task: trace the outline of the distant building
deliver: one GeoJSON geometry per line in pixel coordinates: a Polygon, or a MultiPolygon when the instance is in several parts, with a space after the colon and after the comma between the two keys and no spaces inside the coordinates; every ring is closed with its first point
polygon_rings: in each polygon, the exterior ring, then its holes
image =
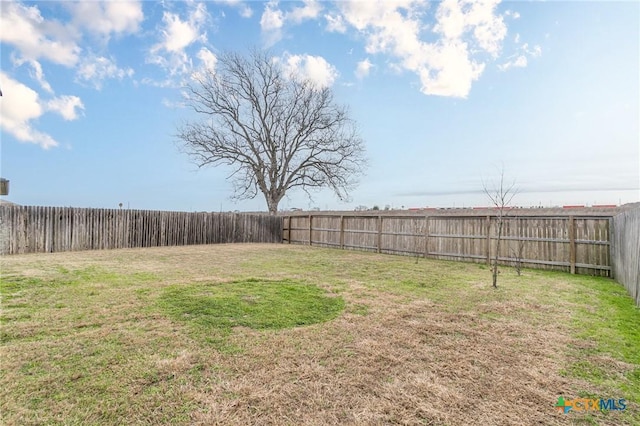
{"type": "Polygon", "coordinates": [[[8,180],[4,178],[0,178],[0,195],[8,195],[9,193],[9,180],[8,180]]]}

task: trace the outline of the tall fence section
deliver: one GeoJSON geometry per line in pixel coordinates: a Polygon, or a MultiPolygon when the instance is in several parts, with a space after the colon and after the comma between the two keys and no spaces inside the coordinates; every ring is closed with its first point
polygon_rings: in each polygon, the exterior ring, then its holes
{"type": "Polygon", "coordinates": [[[636,305],[640,306],[640,209],[635,209],[624,212],[613,217],[612,222],[612,247],[611,252],[613,277],[619,282],[625,286],[630,294],[636,300],[636,305]]]}
{"type": "Polygon", "coordinates": [[[277,217],[256,214],[167,212],[163,211],[73,208],[63,207],[0,206],[0,254],[7,254],[143,247],[171,246],[201,244],[257,242],[278,243],[282,242],[282,220],[277,217]]]}
{"type": "MultiPolygon", "coordinates": [[[[324,215],[288,216],[284,218],[283,238],[285,243],[305,244],[345,249],[366,250],[380,253],[401,254],[441,259],[487,262],[495,255],[497,244],[497,216],[352,216],[324,215]]],[[[610,217],[586,217],[570,216],[552,217],[514,216],[504,218],[500,249],[498,256],[501,263],[515,265],[518,261],[522,266],[545,269],[562,270],[573,273],[604,276],[611,276],[610,249],[610,217]]]]}

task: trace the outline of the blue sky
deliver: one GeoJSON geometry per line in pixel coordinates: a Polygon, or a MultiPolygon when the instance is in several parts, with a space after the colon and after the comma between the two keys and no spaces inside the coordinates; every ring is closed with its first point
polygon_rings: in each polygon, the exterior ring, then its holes
{"type": "Polygon", "coordinates": [[[252,47],[267,48],[292,70],[333,88],[337,102],[348,105],[366,143],[369,168],[348,202],[339,201],[328,191],[313,192],[311,201],[303,191],[289,193],[279,208],[353,209],[357,205],[405,207],[487,206],[482,183],[494,181],[503,165],[507,180],[514,180],[520,192],[513,202],[521,206],[624,203],[640,201],[640,2],[530,2],[314,1],[100,2],[21,2],[4,0],[0,3],[1,175],[11,181],[10,201],[25,205],[100,207],[191,211],[266,210],[264,198],[232,203],[226,167],[197,169],[178,148],[174,134],[182,120],[198,118],[181,104],[182,86],[202,67],[215,67],[217,56],[228,50],[245,52],[252,47]]]}

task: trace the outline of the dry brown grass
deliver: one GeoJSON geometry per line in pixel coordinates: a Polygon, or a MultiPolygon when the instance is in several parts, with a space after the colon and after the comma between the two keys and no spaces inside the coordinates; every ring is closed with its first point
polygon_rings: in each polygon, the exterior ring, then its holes
{"type": "MultiPolygon", "coordinates": [[[[72,287],[25,291],[3,305],[5,339],[2,349],[0,406],[5,424],[155,424],[238,425],[253,424],[300,425],[353,424],[501,425],[564,424],[583,421],[599,424],[632,424],[636,418],[615,413],[591,415],[557,413],[553,406],[560,395],[572,397],[584,392],[605,397],[625,397],[588,382],[561,373],[574,359],[568,348],[590,343],[576,337],[571,325],[577,303],[568,296],[577,288],[570,276],[526,271],[522,277],[505,271],[498,291],[490,290],[490,273],[476,265],[421,260],[417,265],[409,258],[278,245],[220,245],[16,256],[2,258],[3,276],[45,278],[93,268],[126,276],[144,273],[141,283],[97,274],[72,287]],[[302,279],[340,293],[347,303],[345,312],[332,322],[284,330],[259,331],[237,327],[229,338],[229,352],[197,340],[185,324],[172,322],[154,304],[166,285],[220,282],[249,277],[302,279]],[[13,318],[22,311],[6,305],[37,304],[24,312],[25,318],[13,318]]],[[[635,366],[594,353],[593,360],[607,363],[622,374],[635,366]]],[[[639,408],[634,401],[629,410],[639,408]]]]}
{"type": "Polygon", "coordinates": [[[495,324],[469,314],[436,314],[439,308],[428,302],[417,301],[390,309],[381,308],[367,317],[347,315],[332,324],[332,331],[309,329],[288,331],[248,348],[235,370],[237,375],[216,393],[197,393],[202,404],[212,404],[213,410],[196,418],[200,424],[250,423],[329,424],[471,424],[482,418],[482,424],[549,424],[566,419],[554,415],[551,406],[559,394],[571,394],[571,383],[555,374],[562,366],[562,357],[558,357],[567,338],[559,332],[535,329],[522,324],[495,324]],[[225,401],[224,393],[240,396],[232,401],[225,401]]]}

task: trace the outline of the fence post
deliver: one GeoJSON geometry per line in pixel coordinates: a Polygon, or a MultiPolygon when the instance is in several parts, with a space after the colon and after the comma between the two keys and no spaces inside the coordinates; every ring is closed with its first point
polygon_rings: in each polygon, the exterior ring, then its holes
{"type": "Polygon", "coordinates": [[[344,249],[344,216],[341,215],[340,218],[340,249],[344,249]]]}
{"type": "MultiPolygon", "coordinates": [[[[286,216],[283,217],[282,226],[282,243],[284,243],[285,239],[285,231],[288,231],[288,227],[284,226],[287,222],[288,217],[286,216]]],[[[287,241],[290,238],[286,238],[287,241]]],[[[290,228],[290,225],[289,226],[290,228]]]]}
{"type": "Polygon", "coordinates": [[[576,271],[576,245],[575,241],[576,237],[575,221],[574,216],[570,215],[568,221],[569,219],[569,227],[568,225],[569,233],[569,245],[570,267],[570,273],[575,275],[576,271]]]}
{"type": "MultiPolygon", "coordinates": [[[[613,217],[608,217],[608,226],[607,239],[609,242],[609,249],[607,252],[607,261],[610,268],[608,272],[609,278],[615,279],[614,274],[614,268],[612,256],[613,256],[612,252],[613,248],[612,246],[613,240],[613,225],[614,221],[613,217]]],[[[640,291],[640,280],[638,284],[640,291]]],[[[639,300],[640,302],[640,294],[638,294],[639,300]]],[[[640,303],[638,306],[640,307],[640,303]]]]}
{"type": "Polygon", "coordinates": [[[313,217],[310,213],[309,218],[309,244],[311,247],[312,243],[312,229],[313,231],[312,225],[312,221],[313,217]]]}
{"type": "Polygon", "coordinates": [[[382,236],[382,217],[380,214],[378,217],[378,228],[377,247],[377,252],[380,253],[381,253],[382,236]]]}
{"type": "Polygon", "coordinates": [[[428,255],[429,247],[429,216],[425,216],[425,245],[424,258],[426,259],[428,255]]]}
{"type": "Polygon", "coordinates": [[[487,260],[486,258],[487,265],[491,265],[491,258],[490,254],[491,246],[491,216],[487,214],[486,219],[486,231],[487,235],[486,240],[486,254],[487,260]]]}

